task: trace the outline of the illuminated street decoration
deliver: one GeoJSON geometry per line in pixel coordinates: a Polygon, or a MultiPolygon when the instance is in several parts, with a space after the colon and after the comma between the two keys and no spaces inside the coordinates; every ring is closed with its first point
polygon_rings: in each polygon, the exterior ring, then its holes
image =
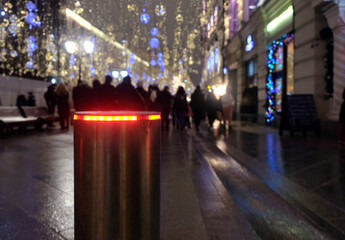
{"type": "Polygon", "coordinates": [[[149,20],[150,22],[150,18],[149,13],[148,15],[145,11],[147,10],[143,9],[143,12],[140,17],[141,22],[145,24],[148,24],[149,20]]]}
{"type": "Polygon", "coordinates": [[[146,13],[147,1],[145,1],[145,6],[143,10],[143,12],[140,17],[140,21],[145,24],[148,24],[150,20],[150,17],[148,13],[146,13]]]}
{"type": "Polygon", "coordinates": [[[248,35],[247,39],[247,43],[245,48],[246,52],[249,52],[254,48],[255,44],[253,39],[251,35],[248,35]]]}
{"type": "Polygon", "coordinates": [[[273,31],[282,24],[286,23],[288,21],[292,21],[293,15],[293,7],[291,6],[289,6],[285,11],[276,18],[269,22],[266,28],[268,33],[273,31]]]}
{"type": "Polygon", "coordinates": [[[150,48],[156,49],[159,45],[159,39],[155,37],[153,37],[153,39],[152,37],[149,43],[149,45],[152,47],[150,48]]]}
{"type": "Polygon", "coordinates": [[[158,33],[158,29],[154,27],[155,28],[152,28],[150,32],[152,36],[156,36],[158,33]]]}
{"type": "Polygon", "coordinates": [[[11,15],[9,19],[10,21],[10,23],[8,27],[9,31],[12,35],[12,36],[16,36],[18,34],[19,30],[19,22],[18,18],[14,15],[11,15]]]}
{"type": "Polygon", "coordinates": [[[171,80],[174,72],[182,79],[187,79],[191,83],[188,73],[192,72],[198,61],[192,55],[194,51],[201,49],[198,43],[200,31],[198,31],[199,15],[198,15],[201,4],[198,0],[190,0],[190,10],[183,9],[183,0],[178,0],[178,10],[170,15],[175,17],[176,22],[170,31],[179,30],[174,33],[174,41],[168,41],[167,19],[167,10],[165,6],[165,1],[159,0],[142,2],[131,0],[126,1],[122,0],[117,1],[121,17],[118,22],[103,22],[103,16],[99,10],[103,10],[106,17],[112,9],[103,7],[116,5],[110,0],[106,0],[100,5],[99,1],[73,0],[65,5],[60,5],[60,13],[57,7],[56,1],[41,1],[27,0],[20,4],[13,4],[19,1],[5,1],[0,9],[0,20],[2,20],[0,38],[1,42],[6,42],[6,46],[0,46],[0,65],[5,66],[9,74],[23,76],[27,73],[33,76],[43,78],[58,74],[73,85],[77,83],[79,62],[76,57],[77,53],[69,54],[64,47],[64,43],[68,40],[78,41],[79,50],[83,52],[82,63],[82,78],[90,84],[93,76],[101,78],[104,74],[109,73],[116,69],[126,69],[133,74],[137,74],[141,77],[143,71],[150,72],[151,77],[163,74],[159,79],[159,85],[163,86],[164,81],[171,80]],[[84,41],[91,38],[95,38],[94,47],[90,54],[86,54],[82,47],[84,41]],[[157,52],[157,56],[152,57],[148,53],[148,47],[157,52]],[[152,59],[159,67],[148,68],[152,59]],[[121,40],[126,40],[127,44],[121,44],[121,40]],[[131,49],[138,51],[132,54],[131,49]],[[34,41],[30,36],[38,39],[34,41]],[[174,60],[177,64],[173,67],[174,60]],[[173,46],[168,46],[171,42],[173,46]]]}
{"type": "Polygon", "coordinates": [[[135,64],[136,60],[135,62],[135,54],[133,53],[130,54],[129,64],[133,64],[131,65],[135,64]]]}
{"type": "Polygon", "coordinates": [[[277,65],[277,60],[275,56],[277,51],[281,47],[285,44],[287,44],[291,41],[292,41],[294,35],[293,34],[289,35],[283,35],[281,39],[274,41],[268,46],[267,53],[267,59],[266,64],[267,68],[266,89],[266,123],[271,125],[275,117],[275,113],[277,112],[276,106],[277,96],[276,98],[276,93],[280,91],[281,84],[277,84],[275,79],[273,78],[273,74],[276,69],[277,65]]]}
{"type": "Polygon", "coordinates": [[[157,65],[157,61],[153,58],[152,60],[151,58],[150,65],[152,66],[156,66],[157,65]]]}
{"type": "Polygon", "coordinates": [[[29,29],[32,29],[32,26],[36,26],[40,27],[41,25],[41,23],[35,13],[36,11],[37,13],[37,9],[35,5],[32,1],[29,1],[26,5],[28,11],[27,15],[25,19],[29,24],[29,29]]]}
{"type": "Polygon", "coordinates": [[[155,10],[155,12],[157,16],[161,16],[165,15],[166,10],[165,9],[164,5],[160,4],[161,5],[156,5],[155,10]]]}
{"type": "Polygon", "coordinates": [[[36,51],[37,47],[36,40],[37,39],[32,36],[29,36],[27,40],[26,38],[27,52],[29,56],[30,57],[28,62],[27,63],[27,67],[30,69],[32,69],[34,65],[33,64],[33,52],[36,51]]]}

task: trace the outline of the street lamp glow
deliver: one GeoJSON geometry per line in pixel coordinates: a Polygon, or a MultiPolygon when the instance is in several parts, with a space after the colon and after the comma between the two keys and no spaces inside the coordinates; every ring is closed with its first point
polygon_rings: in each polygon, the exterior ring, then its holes
{"type": "Polygon", "coordinates": [[[123,78],[127,76],[128,75],[128,71],[124,70],[123,69],[120,73],[123,78]]]}
{"type": "Polygon", "coordinates": [[[77,46],[78,45],[74,42],[72,41],[69,41],[65,42],[65,47],[68,53],[72,54],[76,52],[77,46]]]}
{"type": "Polygon", "coordinates": [[[84,41],[84,49],[86,53],[90,54],[94,51],[94,47],[95,47],[93,42],[91,41],[84,41]]]}
{"type": "Polygon", "coordinates": [[[113,71],[112,74],[113,78],[117,79],[118,77],[119,79],[119,72],[117,71],[113,71]]]}

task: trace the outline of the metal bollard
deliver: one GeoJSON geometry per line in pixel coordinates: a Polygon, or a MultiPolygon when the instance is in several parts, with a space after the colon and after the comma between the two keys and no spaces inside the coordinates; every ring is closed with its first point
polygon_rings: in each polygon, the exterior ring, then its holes
{"type": "Polygon", "coordinates": [[[102,240],[119,239],[123,240],[136,239],[159,239],[160,189],[160,138],[161,126],[160,113],[152,112],[77,112],[74,116],[74,179],[75,187],[75,240],[102,240]]]}

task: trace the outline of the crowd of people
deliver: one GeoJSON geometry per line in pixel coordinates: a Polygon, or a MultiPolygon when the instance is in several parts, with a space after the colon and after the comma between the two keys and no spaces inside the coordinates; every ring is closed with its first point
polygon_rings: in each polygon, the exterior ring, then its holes
{"type": "MultiPolygon", "coordinates": [[[[186,126],[191,128],[190,119],[193,118],[195,129],[198,131],[202,120],[208,118],[210,129],[217,118],[223,121],[223,127],[227,124],[229,129],[231,128],[232,110],[234,101],[229,88],[226,94],[217,100],[215,95],[212,91],[207,94],[206,99],[198,85],[191,96],[191,101],[187,102],[187,95],[184,88],[180,85],[175,95],[171,94],[167,85],[161,91],[157,85],[150,85],[147,91],[144,89],[142,80],[137,82],[136,87],[132,85],[131,78],[127,75],[116,87],[112,85],[113,78],[107,75],[103,84],[97,79],[93,80],[91,87],[85,82],[79,80],[77,84],[72,90],[72,98],[75,111],[81,112],[84,111],[156,111],[161,113],[162,123],[162,130],[169,131],[170,119],[172,119],[173,127],[179,130],[183,130],[186,126]]],[[[49,113],[53,115],[56,105],[58,110],[61,129],[69,129],[69,113],[70,115],[69,93],[65,85],[61,83],[56,86],[55,84],[50,85],[44,95],[47,105],[49,113]]]]}

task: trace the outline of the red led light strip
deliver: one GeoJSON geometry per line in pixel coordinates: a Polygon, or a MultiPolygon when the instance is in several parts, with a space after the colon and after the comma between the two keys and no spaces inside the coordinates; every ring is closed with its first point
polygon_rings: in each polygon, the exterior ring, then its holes
{"type": "Polygon", "coordinates": [[[87,115],[74,115],[74,120],[91,121],[136,121],[141,119],[150,120],[157,120],[161,119],[161,116],[159,115],[140,116],[131,115],[127,116],[105,116],[87,115]]]}

